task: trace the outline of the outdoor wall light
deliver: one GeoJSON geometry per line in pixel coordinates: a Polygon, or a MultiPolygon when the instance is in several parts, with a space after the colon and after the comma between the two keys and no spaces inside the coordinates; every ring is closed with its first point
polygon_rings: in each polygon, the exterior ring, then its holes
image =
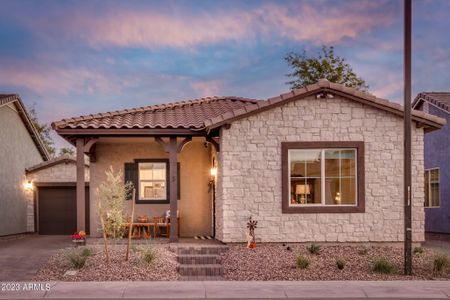
{"type": "Polygon", "coordinates": [[[210,173],[211,177],[214,177],[214,179],[217,175],[217,169],[218,168],[214,167],[210,169],[210,173]]]}
{"type": "Polygon", "coordinates": [[[33,185],[32,181],[25,181],[23,185],[25,190],[29,191],[33,190],[33,185]]]}

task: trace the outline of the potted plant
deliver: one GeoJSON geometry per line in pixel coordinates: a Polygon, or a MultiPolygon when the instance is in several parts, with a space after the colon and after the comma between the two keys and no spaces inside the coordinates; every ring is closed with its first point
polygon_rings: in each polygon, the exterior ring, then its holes
{"type": "Polygon", "coordinates": [[[76,232],[72,235],[71,236],[73,244],[74,242],[75,247],[77,247],[81,245],[83,246],[86,245],[86,233],[83,231],[79,231],[81,232],[76,232]]]}
{"type": "Polygon", "coordinates": [[[257,227],[257,223],[259,223],[255,220],[252,220],[252,217],[250,216],[248,221],[247,223],[247,227],[249,231],[247,235],[247,248],[253,249],[256,248],[255,232],[254,232],[257,227]]]}

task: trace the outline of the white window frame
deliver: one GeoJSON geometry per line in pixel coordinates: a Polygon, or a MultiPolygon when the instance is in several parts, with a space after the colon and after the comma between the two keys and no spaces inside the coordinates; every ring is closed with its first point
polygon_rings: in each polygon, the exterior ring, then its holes
{"type": "MultiPolygon", "coordinates": [[[[288,165],[289,195],[291,195],[291,156],[292,151],[321,151],[321,170],[320,174],[321,192],[321,203],[299,204],[296,203],[294,204],[289,201],[289,207],[354,207],[358,206],[358,164],[358,148],[309,148],[307,149],[288,149],[288,165]],[[325,185],[326,180],[325,167],[325,151],[328,150],[335,151],[350,150],[354,150],[355,156],[355,177],[354,175],[355,183],[355,204],[325,204],[325,192],[326,194],[325,185]]],[[[343,177],[341,175],[341,163],[339,163],[339,178],[350,178],[349,176],[343,177]]]]}
{"type": "MultiPolygon", "coordinates": [[[[426,177],[427,182],[424,183],[428,185],[428,206],[423,205],[426,208],[440,208],[441,198],[441,193],[440,174],[440,169],[439,167],[435,167],[433,168],[425,169],[425,175],[426,175],[428,171],[428,178],[427,176],[423,176],[426,177]],[[431,179],[430,172],[434,170],[438,170],[438,180],[439,188],[438,192],[439,196],[439,205],[437,206],[431,206],[430,204],[432,203],[431,198],[431,179]]],[[[426,201],[424,201],[424,203],[425,205],[426,201]]],[[[426,200],[426,199],[427,198],[423,199],[426,200]]]]}
{"type": "MultiPolygon", "coordinates": [[[[143,162],[138,162],[138,174],[139,194],[139,200],[144,201],[158,201],[167,200],[167,191],[168,187],[167,184],[167,180],[168,172],[167,163],[163,162],[141,161],[143,162]],[[141,169],[141,165],[143,165],[144,164],[160,164],[164,165],[165,175],[165,179],[151,180],[143,179],[142,180],[140,175],[141,169]],[[151,198],[141,197],[141,182],[151,183],[160,182],[164,182],[165,187],[164,196],[165,197],[159,198],[151,198]]],[[[145,194],[145,192],[142,193],[145,194]]]]}

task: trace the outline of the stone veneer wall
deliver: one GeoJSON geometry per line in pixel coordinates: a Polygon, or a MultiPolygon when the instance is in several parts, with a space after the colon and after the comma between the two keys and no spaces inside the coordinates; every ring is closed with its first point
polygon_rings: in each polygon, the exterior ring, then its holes
{"type": "MultiPolygon", "coordinates": [[[[76,163],[72,162],[66,163],[62,162],[62,163],[48,167],[47,168],[31,172],[26,175],[26,179],[35,183],[58,183],[76,182],[76,163]]],[[[34,191],[26,191],[27,197],[27,232],[34,232],[34,191]]],[[[89,167],[85,167],[85,181],[89,183],[89,167]]]]}
{"type": "MultiPolygon", "coordinates": [[[[346,99],[337,97],[332,99],[317,99],[309,97],[233,122],[230,129],[221,129],[221,152],[219,156],[219,170],[217,186],[216,215],[217,238],[225,242],[245,242],[246,219],[251,215],[259,222],[256,231],[256,238],[265,242],[303,242],[307,241],[348,242],[375,241],[403,241],[403,119],[393,114],[346,99]],[[347,213],[283,214],[281,208],[282,201],[281,174],[281,145],[282,141],[365,141],[365,194],[366,208],[365,213],[347,213]]],[[[413,241],[424,241],[423,180],[423,129],[413,126],[412,144],[413,164],[413,241]]]]}

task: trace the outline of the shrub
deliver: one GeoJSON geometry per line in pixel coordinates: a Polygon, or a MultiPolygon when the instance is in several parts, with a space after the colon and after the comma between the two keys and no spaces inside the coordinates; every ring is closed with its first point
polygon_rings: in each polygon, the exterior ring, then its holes
{"type": "Polygon", "coordinates": [[[297,267],[301,269],[305,269],[309,267],[310,261],[307,257],[300,255],[298,255],[296,263],[297,263],[297,267]]]}
{"type": "Polygon", "coordinates": [[[156,259],[157,255],[157,254],[153,249],[149,248],[145,250],[142,257],[145,262],[149,264],[153,262],[156,259]]]}
{"type": "Polygon", "coordinates": [[[391,274],[395,272],[397,270],[396,269],[395,265],[386,258],[382,257],[374,261],[373,266],[373,271],[384,274],[391,274]]]}
{"type": "Polygon", "coordinates": [[[142,251],[143,250],[139,247],[133,244],[132,246],[131,244],[131,248],[130,248],[133,253],[137,253],[142,251]]]}
{"type": "Polygon", "coordinates": [[[313,243],[314,244],[312,244],[308,247],[307,248],[308,251],[312,254],[319,255],[320,253],[321,246],[313,243]]]}
{"type": "Polygon", "coordinates": [[[436,255],[433,261],[433,272],[436,273],[440,273],[444,271],[448,266],[449,268],[450,262],[449,257],[446,255],[436,255]]]}
{"type": "Polygon", "coordinates": [[[83,268],[85,264],[88,257],[89,256],[86,256],[82,255],[81,251],[74,250],[70,250],[66,255],[67,258],[71,267],[78,270],[79,269],[83,268]]]}
{"type": "Polygon", "coordinates": [[[368,247],[364,247],[357,252],[361,255],[367,255],[369,250],[368,247]]]}
{"type": "Polygon", "coordinates": [[[93,255],[93,251],[92,249],[87,247],[83,247],[81,250],[81,251],[80,255],[86,257],[92,256],[93,255]]]}
{"type": "Polygon", "coordinates": [[[336,265],[339,270],[343,270],[345,266],[346,263],[345,262],[343,259],[340,258],[336,260],[336,265]]]}
{"type": "Polygon", "coordinates": [[[413,253],[415,254],[419,254],[423,253],[423,248],[421,246],[417,246],[413,249],[413,253]]]}

